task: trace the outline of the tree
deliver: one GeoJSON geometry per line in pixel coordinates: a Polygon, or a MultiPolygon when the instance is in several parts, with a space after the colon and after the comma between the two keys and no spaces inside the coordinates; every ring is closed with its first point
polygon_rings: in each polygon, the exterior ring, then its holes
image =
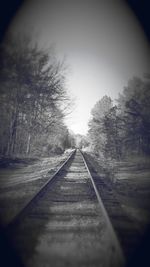
{"type": "Polygon", "coordinates": [[[140,79],[141,78],[133,77],[128,83],[127,87],[125,87],[123,93],[119,96],[118,100],[118,104],[122,118],[124,121],[125,137],[126,151],[127,149],[134,150],[136,154],[137,153],[150,153],[150,147],[149,143],[150,139],[150,116],[149,118],[150,110],[150,84],[149,80],[145,81],[140,79]]]}
{"type": "Polygon", "coordinates": [[[97,153],[100,154],[104,152],[106,141],[106,136],[103,130],[104,130],[104,118],[105,116],[109,111],[112,106],[112,101],[110,97],[106,96],[104,96],[101,100],[97,102],[91,112],[92,116],[92,118],[90,122],[89,123],[89,135],[91,142],[92,149],[97,153]]]}
{"type": "Polygon", "coordinates": [[[118,159],[129,154],[150,154],[150,104],[150,79],[148,74],[145,80],[135,77],[132,78],[119,96],[117,100],[117,105],[112,107],[112,103],[111,99],[105,96],[101,100],[97,102],[92,111],[92,118],[89,124],[89,134],[93,151],[99,155],[103,154],[103,156],[118,159]]]}
{"type": "MultiPolygon", "coordinates": [[[[36,44],[33,45],[29,37],[24,37],[16,38],[15,36],[7,36],[5,42],[1,45],[0,52],[1,67],[0,72],[0,86],[1,120],[3,127],[0,133],[1,139],[0,148],[1,154],[6,155],[25,154],[29,154],[34,150],[33,145],[36,139],[43,134],[45,135],[49,135],[54,131],[51,129],[61,121],[60,125],[63,125],[63,119],[65,115],[65,110],[69,100],[66,92],[65,83],[65,75],[66,69],[65,62],[58,61],[52,48],[47,52],[41,49],[40,50],[36,44]]],[[[58,127],[55,127],[59,132],[58,127]]]]}
{"type": "Polygon", "coordinates": [[[105,151],[105,155],[113,158],[120,159],[122,155],[123,151],[123,147],[122,144],[124,136],[124,124],[121,117],[119,115],[118,108],[117,106],[113,106],[105,116],[103,120],[104,121],[103,126],[103,132],[105,133],[106,139],[104,151],[105,151]]]}

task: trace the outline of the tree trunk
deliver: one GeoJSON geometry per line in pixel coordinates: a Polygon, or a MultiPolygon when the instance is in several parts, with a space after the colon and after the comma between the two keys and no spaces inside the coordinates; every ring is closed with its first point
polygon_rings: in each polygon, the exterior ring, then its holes
{"type": "Polygon", "coordinates": [[[15,150],[16,138],[17,130],[18,118],[18,114],[16,114],[15,117],[12,128],[11,144],[10,153],[10,154],[14,154],[15,150]]]}
{"type": "Polygon", "coordinates": [[[30,144],[31,138],[31,134],[29,132],[27,142],[26,154],[29,155],[30,151],[30,144]]]}

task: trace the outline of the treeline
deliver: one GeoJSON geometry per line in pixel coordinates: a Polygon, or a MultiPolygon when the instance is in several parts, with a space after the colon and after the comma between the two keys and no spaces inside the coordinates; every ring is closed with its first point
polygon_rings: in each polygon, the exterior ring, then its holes
{"type": "Polygon", "coordinates": [[[92,149],[97,155],[101,155],[107,158],[107,157],[118,159],[131,154],[138,155],[150,155],[150,75],[144,75],[146,76],[142,79],[135,77],[129,81],[127,86],[124,88],[123,93],[121,93],[116,101],[117,105],[114,105],[110,97],[105,96],[99,101],[95,105],[91,112],[92,118],[89,124],[89,137],[92,149]]]}
{"type": "Polygon", "coordinates": [[[53,152],[56,153],[60,153],[66,148],[70,147],[72,140],[67,128],[63,122],[70,100],[67,95],[65,84],[66,66],[65,62],[61,62],[57,59],[53,47],[48,51],[40,50],[37,45],[33,45],[29,37],[20,37],[8,36],[1,45],[0,50],[0,60],[1,64],[0,71],[0,119],[1,123],[0,132],[0,156],[8,156],[43,155],[48,155],[53,152]]]}

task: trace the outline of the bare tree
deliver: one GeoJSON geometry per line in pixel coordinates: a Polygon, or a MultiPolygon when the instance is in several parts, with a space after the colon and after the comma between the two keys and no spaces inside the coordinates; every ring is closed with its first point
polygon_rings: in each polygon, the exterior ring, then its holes
{"type": "Polygon", "coordinates": [[[31,41],[27,36],[18,38],[14,36],[8,36],[5,41],[1,46],[0,53],[1,66],[0,75],[0,86],[1,90],[0,94],[1,98],[0,100],[1,104],[1,119],[3,126],[3,130],[0,131],[1,139],[0,147],[2,155],[13,155],[18,153],[23,154],[28,154],[31,152],[34,142],[34,137],[40,135],[43,133],[49,135],[54,131],[52,129],[59,120],[63,125],[63,119],[70,100],[67,94],[65,84],[65,79],[66,69],[65,62],[60,62],[56,57],[55,53],[53,53],[53,49],[46,51],[39,49],[37,45],[33,45],[31,41]]]}

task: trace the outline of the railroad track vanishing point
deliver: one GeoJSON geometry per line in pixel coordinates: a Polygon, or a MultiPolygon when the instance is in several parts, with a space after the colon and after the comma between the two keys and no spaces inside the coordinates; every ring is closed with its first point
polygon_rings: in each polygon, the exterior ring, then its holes
{"type": "Polygon", "coordinates": [[[124,256],[116,235],[108,216],[88,167],[83,155],[80,150],[74,150],[66,161],[59,169],[23,209],[13,220],[7,227],[7,234],[11,241],[24,266],[31,267],[45,267],[49,266],[56,267],[106,267],[119,267],[124,265],[124,256]]]}

